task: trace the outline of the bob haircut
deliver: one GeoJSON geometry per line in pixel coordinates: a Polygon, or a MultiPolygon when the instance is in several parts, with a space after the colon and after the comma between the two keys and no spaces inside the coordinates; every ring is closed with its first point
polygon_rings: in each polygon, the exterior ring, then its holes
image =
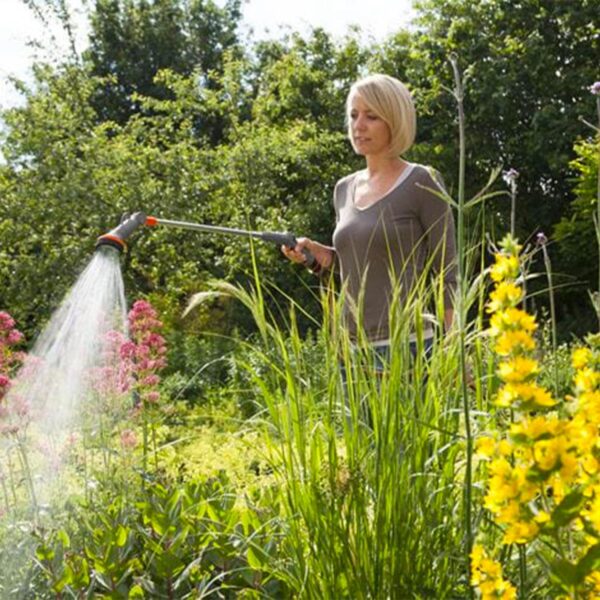
{"type": "Polygon", "coordinates": [[[397,79],[384,74],[373,74],[357,81],[352,85],[348,94],[346,105],[346,114],[348,129],[348,136],[352,141],[350,116],[351,108],[351,101],[354,96],[359,96],[377,116],[381,118],[389,127],[391,136],[389,154],[391,156],[399,156],[408,150],[413,144],[416,134],[416,112],[411,95],[406,86],[397,79]]]}

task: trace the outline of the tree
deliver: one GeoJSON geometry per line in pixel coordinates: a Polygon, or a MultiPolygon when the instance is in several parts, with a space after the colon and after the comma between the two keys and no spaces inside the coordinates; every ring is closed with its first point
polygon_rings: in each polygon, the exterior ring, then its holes
{"type": "MultiPolygon", "coordinates": [[[[222,73],[227,52],[239,50],[236,30],[239,24],[241,0],[228,0],[221,9],[211,0],[97,0],[90,18],[91,26],[90,45],[84,57],[91,66],[91,74],[104,79],[104,84],[95,94],[93,103],[101,119],[123,123],[133,114],[141,110],[139,96],[163,99],[169,97],[169,90],[156,81],[155,77],[160,70],[165,69],[188,76],[196,72],[202,86],[214,80],[209,77],[211,72],[222,73]]],[[[217,128],[212,134],[216,140],[220,134],[217,128]]]]}

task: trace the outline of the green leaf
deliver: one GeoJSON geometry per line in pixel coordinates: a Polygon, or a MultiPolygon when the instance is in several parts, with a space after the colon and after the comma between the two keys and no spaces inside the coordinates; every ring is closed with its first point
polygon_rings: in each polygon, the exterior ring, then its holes
{"type": "Polygon", "coordinates": [[[559,527],[562,527],[566,525],[578,515],[586,501],[586,498],[581,491],[575,490],[567,495],[554,510],[552,514],[552,520],[555,525],[559,527]]]}
{"type": "Polygon", "coordinates": [[[41,562],[47,561],[51,561],[55,557],[55,553],[53,549],[45,545],[40,545],[36,550],[36,556],[41,562]]]}
{"type": "Polygon", "coordinates": [[[600,568],[600,543],[598,543],[588,549],[586,553],[579,561],[577,565],[578,575],[581,581],[591,572],[600,568]]]}
{"type": "Polygon", "coordinates": [[[118,547],[122,547],[126,544],[128,537],[128,530],[120,524],[117,529],[116,536],[116,543],[118,547]]]}
{"type": "Polygon", "coordinates": [[[58,539],[62,542],[63,548],[70,548],[70,539],[67,533],[63,530],[59,530],[56,535],[58,539]]]}
{"type": "Polygon", "coordinates": [[[259,570],[262,568],[262,563],[258,555],[252,547],[249,547],[247,553],[247,560],[249,565],[252,569],[259,570]]]}
{"type": "Polygon", "coordinates": [[[135,599],[144,598],[145,596],[144,592],[141,586],[137,584],[133,586],[132,586],[129,591],[128,596],[129,599],[135,599]]]}
{"type": "Polygon", "coordinates": [[[553,562],[551,565],[551,573],[554,579],[567,590],[577,585],[580,581],[579,572],[578,574],[577,566],[567,560],[561,559],[553,562]]]}

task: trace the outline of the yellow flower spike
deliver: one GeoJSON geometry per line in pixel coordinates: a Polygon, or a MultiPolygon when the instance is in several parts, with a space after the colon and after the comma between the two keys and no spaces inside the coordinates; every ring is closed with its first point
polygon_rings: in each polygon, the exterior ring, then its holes
{"type": "Polygon", "coordinates": [[[495,255],[495,263],[490,270],[490,276],[494,282],[500,282],[509,279],[516,279],[519,273],[519,259],[515,256],[507,256],[507,255],[499,253],[495,255]]]}
{"type": "Polygon", "coordinates": [[[522,301],[524,294],[522,288],[510,282],[503,282],[498,284],[494,290],[490,294],[490,300],[487,305],[487,311],[491,313],[509,308],[514,307],[522,301]]]}
{"type": "Polygon", "coordinates": [[[574,369],[581,369],[585,367],[589,367],[589,365],[593,357],[593,353],[589,348],[585,347],[580,347],[573,350],[571,360],[572,358],[572,365],[574,369]]]}
{"type": "Polygon", "coordinates": [[[521,330],[512,331],[508,330],[499,334],[494,350],[499,356],[507,356],[514,353],[521,352],[525,352],[534,350],[536,345],[534,340],[528,332],[521,330]]]}
{"type": "Polygon", "coordinates": [[[539,365],[537,361],[526,357],[518,356],[507,361],[500,363],[498,369],[498,373],[501,379],[508,383],[519,383],[524,382],[535,375],[539,372],[539,365]]]}

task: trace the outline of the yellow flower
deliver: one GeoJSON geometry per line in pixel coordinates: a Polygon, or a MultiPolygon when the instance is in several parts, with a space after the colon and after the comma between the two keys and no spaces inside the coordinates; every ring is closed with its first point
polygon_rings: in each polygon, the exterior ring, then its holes
{"type": "Polygon", "coordinates": [[[475,445],[475,453],[479,456],[486,458],[491,458],[495,452],[496,446],[496,442],[493,438],[486,436],[478,438],[475,445]]]}
{"type": "Polygon", "coordinates": [[[516,437],[523,435],[533,441],[539,439],[540,437],[549,435],[553,437],[562,431],[563,427],[556,417],[537,416],[532,418],[526,418],[518,422],[511,425],[510,430],[511,436],[516,437]]]}
{"type": "Polygon", "coordinates": [[[513,446],[508,440],[504,439],[499,442],[499,443],[497,447],[500,455],[505,457],[510,455],[513,451],[513,446]]]}
{"type": "Polygon", "coordinates": [[[559,463],[560,453],[563,447],[562,438],[554,438],[550,439],[546,439],[535,442],[533,448],[533,455],[537,466],[544,471],[552,471],[559,463]]]}
{"type": "Polygon", "coordinates": [[[508,527],[503,538],[503,544],[512,544],[514,543],[521,544],[527,543],[536,537],[540,529],[535,522],[520,521],[514,523],[508,527]]]}
{"type": "Polygon", "coordinates": [[[597,372],[589,368],[584,368],[577,372],[574,379],[576,390],[579,392],[593,392],[600,382],[600,373],[597,372]]]}
{"type": "Polygon", "coordinates": [[[496,282],[500,282],[506,279],[515,279],[519,273],[519,259],[515,256],[508,256],[504,254],[499,253],[495,255],[496,262],[491,268],[490,273],[492,280],[496,282]]]}
{"type": "Polygon", "coordinates": [[[535,317],[520,309],[516,308],[509,308],[505,310],[495,313],[490,320],[490,326],[488,333],[494,337],[507,330],[522,330],[531,333],[537,328],[535,317]]]}
{"type": "Polygon", "coordinates": [[[502,579],[502,571],[500,563],[489,558],[484,548],[480,545],[475,545],[471,554],[471,584],[478,587],[483,600],[496,600],[500,598],[507,600],[514,600],[516,597],[516,590],[510,583],[502,579]]]}
{"type": "Polygon", "coordinates": [[[500,363],[498,370],[500,378],[506,382],[511,383],[519,383],[524,382],[539,372],[539,364],[534,360],[526,357],[518,356],[507,361],[500,363]]]}
{"type": "Polygon", "coordinates": [[[578,471],[579,463],[577,457],[570,452],[562,452],[560,458],[561,467],[559,471],[560,475],[564,481],[569,483],[573,482],[578,471]]]}
{"type": "Polygon", "coordinates": [[[543,510],[542,510],[535,515],[534,519],[537,524],[542,525],[550,521],[550,517],[549,513],[543,510]]]}
{"type": "Polygon", "coordinates": [[[523,330],[508,330],[501,333],[498,338],[494,349],[496,353],[502,356],[506,356],[513,353],[518,352],[530,351],[535,349],[535,342],[529,333],[523,330]]]}
{"type": "Polygon", "coordinates": [[[580,347],[573,350],[572,355],[572,364],[573,368],[577,369],[581,369],[588,366],[593,356],[591,349],[584,347],[580,347]]]}
{"type": "MultiPolygon", "coordinates": [[[[596,593],[598,598],[600,594],[600,570],[594,570],[586,577],[585,581],[593,587],[591,591],[596,593]]],[[[592,596],[589,597],[592,598],[592,596]]]]}
{"type": "Polygon", "coordinates": [[[494,312],[516,306],[523,298],[523,289],[511,282],[503,282],[498,284],[494,290],[490,294],[490,300],[487,306],[488,312],[494,312]]]}
{"type": "Polygon", "coordinates": [[[504,507],[500,509],[497,513],[496,519],[498,523],[510,524],[519,520],[520,514],[520,506],[518,502],[514,501],[509,501],[504,507]]]}

